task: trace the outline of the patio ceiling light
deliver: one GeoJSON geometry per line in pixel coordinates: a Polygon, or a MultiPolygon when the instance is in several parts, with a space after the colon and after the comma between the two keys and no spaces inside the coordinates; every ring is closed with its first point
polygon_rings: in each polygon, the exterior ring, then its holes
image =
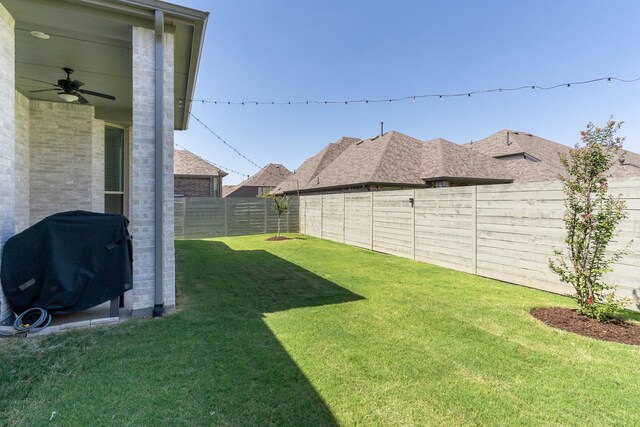
{"type": "Polygon", "coordinates": [[[71,102],[76,101],[79,99],[78,96],[74,95],[75,94],[70,94],[62,92],[58,94],[60,98],[67,102],[71,102]]]}
{"type": "Polygon", "coordinates": [[[51,37],[47,34],[43,32],[39,31],[31,31],[30,34],[35,37],[40,39],[44,39],[45,40],[50,38],[51,37]]]}

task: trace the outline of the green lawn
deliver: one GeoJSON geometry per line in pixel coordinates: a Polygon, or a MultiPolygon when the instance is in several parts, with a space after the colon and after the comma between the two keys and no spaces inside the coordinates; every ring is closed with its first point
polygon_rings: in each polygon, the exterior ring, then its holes
{"type": "Polygon", "coordinates": [[[572,305],[569,299],[382,254],[303,236],[290,241],[266,242],[264,235],[210,240],[176,242],[179,312],[164,318],[129,322],[113,328],[78,331],[34,340],[0,340],[0,425],[134,425],[229,425],[476,425],[480,424],[537,425],[640,425],[640,347],[601,342],[547,328],[527,314],[533,306],[572,305]]]}

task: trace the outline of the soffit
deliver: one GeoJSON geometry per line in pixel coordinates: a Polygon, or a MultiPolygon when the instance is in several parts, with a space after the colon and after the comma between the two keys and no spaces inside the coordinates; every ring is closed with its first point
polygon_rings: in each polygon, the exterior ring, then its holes
{"type": "MultiPolygon", "coordinates": [[[[54,87],[44,82],[56,83],[58,79],[66,78],[63,67],[73,68],[75,73],[70,77],[86,83],[82,88],[115,96],[115,101],[92,96],[84,96],[96,110],[96,118],[115,123],[126,125],[131,123],[132,97],[131,77],[132,59],[131,39],[133,26],[153,28],[153,6],[174,6],[160,2],[147,1],[149,10],[134,8],[126,2],[91,0],[56,0],[3,0],[3,4],[15,19],[16,65],[16,89],[30,99],[61,102],[56,91],[35,93],[29,91],[54,87]],[[34,37],[29,33],[34,30],[49,34],[51,39],[43,40],[34,37]],[[39,80],[44,83],[37,82],[29,79],[39,80]]],[[[179,18],[165,17],[166,31],[175,33],[175,101],[175,129],[186,129],[188,102],[181,107],[178,100],[191,98],[206,18],[206,14],[199,12],[204,17],[199,26],[187,25],[179,18]],[[192,45],[195,41],[197,45],[195,52],[192,45]]]]}

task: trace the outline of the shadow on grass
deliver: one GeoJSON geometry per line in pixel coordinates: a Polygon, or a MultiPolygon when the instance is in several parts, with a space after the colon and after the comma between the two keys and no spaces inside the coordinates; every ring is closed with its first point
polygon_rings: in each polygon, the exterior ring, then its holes
{"type": "MultiPolygon", "coordinates": [[[[126,322],[118,327],[47,336],[40,340],[10,340],[0,350],[0,426],[47,425],[54,410],[57,425],[162,425],[183,426],[206,425],[245,426],[268,425],[337,425],[333,414],[311,383],[264,321],[264,313],[362,300],[359,296],[298,266],[264,251],[234,251],[223,243],[207,241],[177,241],[176,245],[177,281],[179,313],[159,319],[126,322]]],[[[313,344],[313,330],[305,330],[302,337],[296,324],[284,322],[279,330],[288,345],[304,348],[313,344]]]]}
{"type": "Polygon", "coordinates": [[[220,411],[225,423],[261,425],[335,425],[336,421],[328,407],[263,320],[264,314],[298,308],[357,301],[361,297],[296,265],[264,251],[234,251],[223,243],[207,241],[176,241],[179,277],[178,286],[185,295],[181,316],[198,323],[204,351],[208,352],[207,367],[211,381],[205,387],[210,396],[210,405],[220,411]]]}

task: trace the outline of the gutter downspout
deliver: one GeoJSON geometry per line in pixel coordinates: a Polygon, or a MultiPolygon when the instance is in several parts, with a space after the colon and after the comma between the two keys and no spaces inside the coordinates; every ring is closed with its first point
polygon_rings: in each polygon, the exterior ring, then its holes
{"type": "Polygon", "coordinates": [[[155,136],[155,289],[153,317],[162,317],[164,310],[163,288],[164,268],[164,238],[163,234],[164,204],[164,83],[164,13],[156,9],[155,14],[155,136]]]}

